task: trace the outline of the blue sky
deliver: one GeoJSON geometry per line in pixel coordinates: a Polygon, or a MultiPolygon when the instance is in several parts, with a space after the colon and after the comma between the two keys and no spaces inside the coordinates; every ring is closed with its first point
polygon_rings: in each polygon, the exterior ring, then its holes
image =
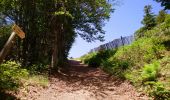
{"type": "Polygon", "coordinates": [[[106,21],[106,25],[102,28],[106,31],[105,37],[105,41],[103,42],[95,41],[97,42],[88,43],[84,40],[79,37],[77,37],[74,44],[73,45],[71,50],[70,51],[69,57],[75,57],[73,58],[79,57],[85,54],[91,50],[92,49],[99,46],[100,45],[108,42],[113,40],[117,38],[120,38],[120,36],[126,36],[133,35],[134,32],[142,26],[141,21],[143,19],[144,11],[143,13],[144,6],[149,4],[152,5],[153,9],[152,11],[156,14],[158,14],[159,10],[164,9],[159,5],[161,4],[154,2],[156,1],[150,0],[119,0],[119,4],[121,4],[116,6],[117,7],[113,7],[116,9],[114,13],[110,15],[112,16],[111,17],[109,21],[106,21]]]}

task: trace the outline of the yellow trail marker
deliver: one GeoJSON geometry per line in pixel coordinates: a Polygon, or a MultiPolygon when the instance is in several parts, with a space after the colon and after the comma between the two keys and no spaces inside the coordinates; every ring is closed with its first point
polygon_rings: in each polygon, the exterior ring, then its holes
{"type": "Polygon", "coordinates": [[[15,33],[22,39],[25,38],[25,34],[18,25],[14,24],[14,26],[12,28],[15,33]]]}
{"type": "Polygon", "coordinates": [[[0,53],[0,63],[4,62],[3,61],[3,58],[4,60],[10,50],[15,41],[16,34],[22,39],[26,38],[25,37],[25,34],[21,29],[20,27],[15,24],[14,24],[13,28],[12,26],[13,31],[8,40],[2,49],[0,53]]]}

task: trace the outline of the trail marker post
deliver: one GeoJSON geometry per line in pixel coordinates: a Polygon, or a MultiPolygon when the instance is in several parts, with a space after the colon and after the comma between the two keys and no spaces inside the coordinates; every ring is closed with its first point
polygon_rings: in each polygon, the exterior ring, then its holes
{"type": "Polygon", "coordinates": [[[25,34],[21,29],[20,27],[15,24],[14,25],[12,28],[13,31],[8,40],[2,49],[0,53],[0,63],[4,62],[3,61],[4,58],[5,60],[5,58],[13,45],[15,42],[15,38],[17,34],[21,39],[24,39],[25,38],[25,34]]]}

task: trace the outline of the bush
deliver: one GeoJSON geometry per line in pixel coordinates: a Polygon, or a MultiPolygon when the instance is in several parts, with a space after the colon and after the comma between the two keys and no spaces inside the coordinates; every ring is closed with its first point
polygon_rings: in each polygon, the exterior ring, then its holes
{"type": "Polygon", "coordinates": [[[165,88],[163,83],[151,81],[144,83],[149,86],[147,89],[148,94],[153,97],[154,97],[154,100],[169,100],[170,95],[170,91],[165,88]]]}
{"type": "Polygon", "coordinates": [[[87,54],[81,57],[80,60],[84,62],[82,63],[88,64],[89,63],[89,59],[90,59],[98,53],[94,52],[93,53],[87,54]]]}
{"type": "Polygon", "coordinates": [[[0,89],[1,91],[6,90],[13,90],[17,89],[20,83],[22,78],[28,76],[28,73],[26,69],[22,69],[20,68],[21,66],[20,64],[12,61],[7,61],[7,62],[0,65],[0,74],[1,72],[0,77],[0,89]]]}
{"type": "Polygon", "coordinates": [[[30,74],[36,74],[47,73],[48,71],[49,66],[48,65],[40,64],[37,64],[27,67],[27,71],[28,70],[30,74]]]}
{"type": "Polygon", "coordinates": [[[102,66],[101,68],[107,72],[111,74],[118,75],[116,76],[124,77],[123,73],[124,75],[124,73],[128,68],[130,64],[128,61],[124,60],[120,60],[113,57],[111,57],[111,58],[105,61],[103,61],[102,66]]]}
{"type": "Polygon", "coordinates": [[[94,56],[88,60],[88,63],[87,63],[89,67],[99,67],[102,62],[102,58],[99,58],[97,54],[96,56],[94,56]]]}
{"type": "Polygon", "coordinates": [[[161,45],[156,42],[158,40],[151,38],[142,38],[138,40],[131,44],[131,45],[119,48],[114,57],[115,58],[120,59],[122,61],[128,61],[131,67],[133,66],[133,67],[137,69],[141,67],[142,65],[143,67],[145,63],[151,63],[153,60],[158,59],[158,58],[161,53],[161,51],[163,51],[165,49],[163,45],[161,45]]]}
{"type": "Polygon", "coordinates": [[[142,79],[143,82],[150,81],[156,81],[156,79],[159,73],[160,63],[159,62],[155,62],[152,64],[148,64],[144,66],[143,70],[141,75],[142,79]]]}
{"type": "Polygon", "coordinates": [[[91,67],[97,67],[102,66],[100,65],[104,62],[102,61],[106,61],[109,57],[113,56],[116,52],[116,50],[100,50],[100,51],[96,53],[92,53],[87,55],[83,57],[82,58],[83,62],[86,64],[87,64],[91,67]]]}

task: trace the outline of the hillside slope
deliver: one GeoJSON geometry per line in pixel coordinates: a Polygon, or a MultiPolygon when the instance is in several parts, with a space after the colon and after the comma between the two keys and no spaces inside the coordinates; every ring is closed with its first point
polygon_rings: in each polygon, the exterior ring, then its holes
{"type": "Polygon", "coordinates": [[[161,23],[152,28],[153,29],[142,31],[138,31],[136,32],[140,32],[140,36],[142,33],[142,36],[136,38],[136,42],[135,40],[131,45],[125,46],[112,50],[101,50],[98,52],[88,54],[80,58],[83,62],[87,64],[92,65],[92,67],[98,67],[94,65],[99,65],[102,69],[109,73],[128,80],[140,91],[142,91],[158,100],[163,99],[161,100],[169,99],[170,97],[170,15],[167,14],[165,20],[161,23]]]}

